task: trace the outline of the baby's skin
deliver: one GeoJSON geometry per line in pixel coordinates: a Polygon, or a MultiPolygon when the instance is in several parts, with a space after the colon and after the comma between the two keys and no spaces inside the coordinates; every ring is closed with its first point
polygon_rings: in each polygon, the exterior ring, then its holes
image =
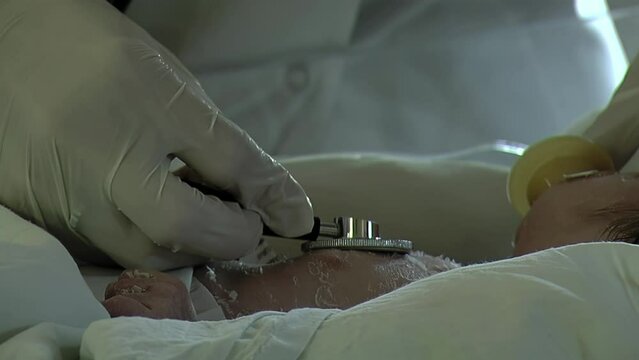
{"type": "Polygon", "coordinates": [[[216,263],[196,270],[194,276],[209,289],[223,309],[227,318],[233,318],[265,310],[286,311],[298,308],[332,308],[345,309],[382,295],[419,279],[460,266],[449,260],[432,257],[419,252],[406,255],[360,251],[334,250],[320,250],[308,253],[294,259],[276,264],[258,267],[244,265],[236,262],[216,263]]]}
{"type": "MultiPolygon", "coordinates": [[[[265,310],[282,311],[308,307],[345,309],[394,290],[416,280],[460,266],[450,260],[417,252],[407,255],[339,250],[318,250],[280,263],[258,267],[245,265],[238,262],[219,262],[195,269],[194,275],[213,295],[229,319],[265,310]]],[[[118,280],[108,286],[103,304],[112,316],[137,316],[186,320],[194,320],[195,316],[188,291],[180,280],[164,273],[134,270],[128,270],[123,272],[118,280]]]]}

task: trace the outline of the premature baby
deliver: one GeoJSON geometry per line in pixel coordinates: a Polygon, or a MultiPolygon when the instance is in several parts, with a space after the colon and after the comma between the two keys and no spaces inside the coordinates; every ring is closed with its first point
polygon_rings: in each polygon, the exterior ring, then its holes
{"type": "MultiPolygon", "coordinates": [[[[319,250],[276,264],[259,267],[251,267],[235,262],[215,263],[196,269],[195,276],[211,292],[222,307],[227,319],[265,310],[285,311],[303,307],[338,308],[344,309],[394,290],[416,280],[458,267],[457,263],[442,257],[434,257],[420,252],[404,255],[359,251],[319,250]]],[[[563,183],[552,187],[537,200],[521,223],[515,239],[514,255],[518,256],[553,247],[591,241],[623,241],[635,243],[639,235],[639,183],[636,176],[613,174],[601,174],[593,177],[563,183]]],[[[111,284],[107,290],[104,305],[112,316],[142,316],[161,318],[193,319],[193,311],[188,292],[180,281],[161,273],[133,271],[125,271],[117,282],[111,284]]]]}
{"type": "MultiPolygon", "coordinates": [[[[416,280],[444,271],[458,267],[457,263],[442,257],[433,257],[419,252],[403,255],[398,254],[340,250],[317,250],[283,262],[261,266],[250,266],[237,262],[217,262],[195,269],[194,276],[210,291],[228,319],[266,310],[286,311],[304,307],[345,309],[394,290],[416,280]]],[[[193,320],[194,314],[186,287],[177,279],[163,273],[134,270],[127,270],[106,289],[104,305],[112,316],[142,316],[156,318],[170,318],[193,320]]]]}

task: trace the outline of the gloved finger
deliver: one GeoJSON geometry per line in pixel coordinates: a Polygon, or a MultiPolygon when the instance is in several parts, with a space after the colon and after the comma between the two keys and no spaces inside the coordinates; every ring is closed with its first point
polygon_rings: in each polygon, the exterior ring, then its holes
{"type": "MultiPolygon", "coordinates": [[[[214,198],[205,196],[181,181],[169,172],[169,160],[165,159],[160,165],[151,166],[148,159],[153,157],[138,149],[131,149],[124,160],[120,163],[112,182],[111,189],[112,199],[116,206],[151,240],[158,245],[177,251],[218,259],[237,259],[255,248],[262,232],[262,224],[257,213],[243,209],[237,203],[226,203],[214,198]]],[[[144,142],[140,139],[138,146],[144,148],[144,142]]]]}
{"type": "Polygon", "coordinates": [[[270,228],[281,235],[288,236],[298,236],[309,232],[313,225],[313,213],[309,200],[301,187],[282,166],[266,153],[241,129],[220,114],[218,109],[206,95],[198,83],[175,58],[159,49],[139,47],[140,72],[144,74],[165,109],[165,120],[160,122],[161,128],[168,132],[165,137],[171,139],[172,152],[203,177],[209,186],[231,193],[245,209],[255,211],[270,228]]]}
{"type": "Polygon", "coordinates": [[[202,176],[198,174],[192,169],[188,166],[185,165],[173,171],[173,174],[182,180],[185,181],[200,185],[206,185],[206,182],[202,176]]]}
{"type": "Polygon", "coordinates": [[[293,178],[288,171],[262,150],[258,146],[245,132],[223,116],[219,115],[210,130],[200,129],[195,136],[200,139],[199,144],[177,153],[180,158],[197,172],[207,183],[213,187],[232,194],[243,207],[259,213],[264,223],[277,233],[284,236],[298,236],[309,232],[313,225],[313,213],[310,202],[302,188],[293,178]]]}
{"type": "Polygon", "coordinates": [[[184,182],[203,193],[205,196],[213,196],[223,201],[236,202],[238,201],[232,195],[228,193],[212,187],[198,174],[187,166],[185,166],[172,173],[178,177],[184,182]]]}
{"type": "MultiPolygon", "coordinates": [[[[114,202],[102,201],[85,216],[77,223],[75,230],[82,238],[91,239],[92,243],[98,245],[100,250],[116,263],[125,268],[133,268],[150,269],[163,271],[207,262],[207,257],[184,253],[173,253],[170,249],[157,245],[137,226],[124,214],[116,209],[114,202]]],[[[105,266],[114,266],[108,258],[104,258],[99,264],[105,266]]],[[[92,254],[90,258],[96,259],[96,255],[92,254]]]]}
{"type": "Polygon", "coordinates": [[[151,310],[146,306],[140,302],[132,298],[120,295],[109,298],[102,303],[111,317],[134,316],[151,317],[151,310]]]}

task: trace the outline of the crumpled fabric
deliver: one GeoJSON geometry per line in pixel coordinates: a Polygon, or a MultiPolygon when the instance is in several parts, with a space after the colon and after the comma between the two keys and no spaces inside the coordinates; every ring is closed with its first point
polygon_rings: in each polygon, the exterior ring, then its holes
{"type": "Polygon", "coordinates": [[[312,207],[304,191],[283,167],[267,154],[242,130],[225,117],[204,92],[198,82],[175,57],[140,28],[102,0],[7,0],[0,3],[0,203],[47,230],[63,242],[75,258],[106,266],[114,261],[124,267],[141,267],[160,270],[201,263],[205,258],[234,259],[246,254],[256,246],[264,224],[282,236],[299,236],[311,230],[313,219],[312,207]],[[170,163],[176,157],[183,161],[209,185],[234,197],[238,202],[228,202],[206,197],[183,182],[169,171],[170,163]]]}
{"type": "Polygon", "coordinates": [[[83,336],[80,353],[82,359],[178,359],[253,359],[257,360],[284,359],[298,359],[323,321],[340,310],[330,309],[313,309],[307,308],[293,310],[287,313],[266,311],[232,320],[190,322],[174,320],[156,320],[137,317],[117,318],[104,321],[96,321],[89,326],[83,336]]]}

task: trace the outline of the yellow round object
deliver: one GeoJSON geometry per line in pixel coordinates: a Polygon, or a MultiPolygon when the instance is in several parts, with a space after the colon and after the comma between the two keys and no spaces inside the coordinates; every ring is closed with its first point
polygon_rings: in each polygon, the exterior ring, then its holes
{"type": "Polygon", "coordinates": [[[540,195],[554,184],[565,181],[567,175],[591,171],[607,171],[614,170],[614,164],[608,153],[601,147],[584,138],[573,136],[557,136],[539,142],[527,148],[522,156],[511,170],[508,180],[508,197],[511,204],[521,215],[526,215],[531,205],[540,195]]]}

